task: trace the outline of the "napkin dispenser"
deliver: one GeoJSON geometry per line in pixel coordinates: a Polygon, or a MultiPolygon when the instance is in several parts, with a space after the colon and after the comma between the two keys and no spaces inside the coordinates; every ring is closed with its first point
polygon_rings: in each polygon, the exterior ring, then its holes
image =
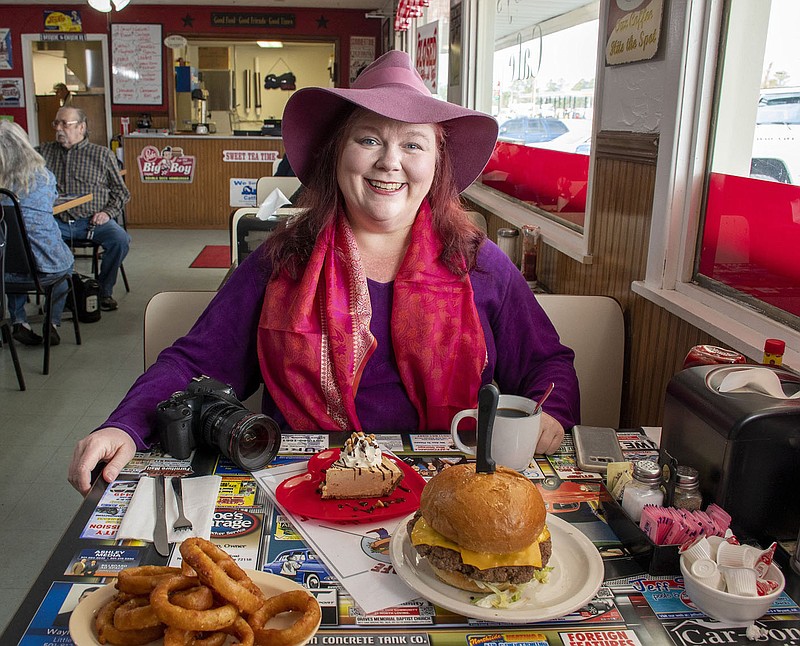
{"type": "MultiPolygon", "coordinates": [[[[766,541],[796,539],[800,525],[800,399],[782,399],[754,392],[720,392],[719,385],[730,371],[742,370],[743,366],[705,365],[686,369],[676,374],[667,385],[661,442],[661,446],[681,463],[698,468],[704,507],[714,501],[732,515],[732,530],[738,535],[766,541]]],[[[787,397],[800,390],[800,377],[783,369],[770,368],[776,372],[787,397]]]]}

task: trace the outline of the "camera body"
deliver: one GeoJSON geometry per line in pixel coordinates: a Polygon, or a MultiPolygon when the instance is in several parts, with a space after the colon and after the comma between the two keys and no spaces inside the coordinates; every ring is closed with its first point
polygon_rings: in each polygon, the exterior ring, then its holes
{"type": "Polygon", "coordinates": [[[237,399],[233,387],[204,375],[192,379],[185,390],[174,393],[169,399],[159,403],[156,410],[156,423],[162,449],[177,459],[187,459],[198,445],[218,450],[244,470],[253,471],[264,467],[275,457],[280,446],[280,430],[275,421],[264,415],[252,413],[237,399]]]}

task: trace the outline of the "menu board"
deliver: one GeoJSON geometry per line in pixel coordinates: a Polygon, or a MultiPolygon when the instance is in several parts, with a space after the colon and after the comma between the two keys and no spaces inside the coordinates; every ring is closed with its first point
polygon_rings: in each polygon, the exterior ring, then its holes
{"type": "Polygon", "coordinates": [[[163,99],[162,48],[161,25],[151,24],[120,24],[116,23],[111,25],[112,41],[112,103],[117,104],[162,105],[163,99]]]}

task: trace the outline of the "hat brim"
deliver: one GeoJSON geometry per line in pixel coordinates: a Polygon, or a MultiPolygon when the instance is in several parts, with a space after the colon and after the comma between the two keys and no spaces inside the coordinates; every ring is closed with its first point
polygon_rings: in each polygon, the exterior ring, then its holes
{"type": "Polygon", "coordinates": [[[445,127],[447,134],[446,145],[452,160],[454,177],[459,194],[479,176],[492,154],[498,133],[498,123],[491,116],[431,97],[427,97],[403,84],[393,84],[371,89],[305,88],[296,92],[287,103],[282,120],[282,134],[286,153],[297,176],[306,185],[313,167],[314,156],[352,105],[356,105],[386,117],[407,123],[440,123],[445,127]]]}

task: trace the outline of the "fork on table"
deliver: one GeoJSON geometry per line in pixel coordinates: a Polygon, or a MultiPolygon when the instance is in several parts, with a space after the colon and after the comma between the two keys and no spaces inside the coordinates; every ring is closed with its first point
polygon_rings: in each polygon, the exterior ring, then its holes
{"type": "Polygon", "coordinates": [[[183,499],[182,478],[178,477],[173,477],[171,480],[172,486],[177,500],[178,512],[178,519],[173,523],[173,528],[175,531],[182,530],[192,530],[193,526],[190,520],[185,516],[183,499]]]}

